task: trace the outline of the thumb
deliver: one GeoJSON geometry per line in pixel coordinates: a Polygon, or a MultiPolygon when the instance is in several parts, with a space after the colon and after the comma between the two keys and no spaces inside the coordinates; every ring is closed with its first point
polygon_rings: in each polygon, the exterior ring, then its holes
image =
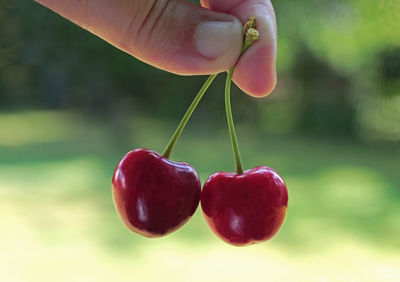
{"type": "Polygon", "coordinates": [[[105,40],[111,44],[145,62],[158,68],[171,72],[184,75],[217,73],[226,70],[234,64],[239,56],[242,44],[242,25],[238,18],[228,14],[212,11],[184,1],[176,0],[98,0],[94,1],[86,0],[36,0],[40,3],[105,40]]]}

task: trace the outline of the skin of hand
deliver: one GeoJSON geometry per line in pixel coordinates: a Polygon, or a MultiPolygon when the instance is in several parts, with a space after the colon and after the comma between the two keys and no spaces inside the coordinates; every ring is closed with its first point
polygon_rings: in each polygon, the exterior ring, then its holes
{"type": "Polygon", "coordinates": [[[166,71],[182,75],[196,75],[223,72],[237,63],[233,77],[234,82],[246,93],[255,97],[262,97],[268,95],[274,88],[276,84],[276,63],[277,33],[275,15],[270,0],[201,0],[201,6],[181,0],[36,0],[41,4],[105,40],[116,47],[149,64],[166,71]],[[260,34],[259,40],[252,45],[238,60],[240,53],[243,39],[242,26],[250,16],[255,16],[257,20],[257,29],[260,34]]]}

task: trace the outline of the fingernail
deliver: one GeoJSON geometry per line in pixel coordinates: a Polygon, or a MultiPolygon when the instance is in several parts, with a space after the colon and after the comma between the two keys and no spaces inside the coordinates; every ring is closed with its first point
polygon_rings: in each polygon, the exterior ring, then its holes
{"type": "Polygon", "coordinates": [[[231,42],[235,35],[234,24],[233,22],[213,21],[203,21],[197,28],[194,39],[198,52],[203,56],[209,59],[215,59],[222,55],[229,47],[231,42]]]}

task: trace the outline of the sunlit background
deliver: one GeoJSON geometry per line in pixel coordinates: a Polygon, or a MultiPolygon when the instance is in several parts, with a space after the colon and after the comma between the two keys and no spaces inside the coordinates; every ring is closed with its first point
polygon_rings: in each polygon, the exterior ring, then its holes
{"type": "MultiPolygon", "coordinates": [[[[274,1],[279,28],[278,87],[267,99],[254,99],[233,88],[232,99],[244,166],[268,165],[276,169],[286,181],[289,189],[289,210],[283,228],[272,240],[263,244],[240,248],[227,245],[212,234],[198,210],[192,220],[177,232],[160,239],[147,239],[129,232],[123,225],[114,209],[111,196],[111,177],[117,161],[132,148],[141,147],[162,151],[183,113],[206,77],[180,77],[150,67],[125,54],[32,1],[2,0],[0,6],[0,281],[189,281],[400,281],[400,0],[394,0],[331,0],[274,1]]],[[[233,171],[234,165],[224,117],[223,93],[224,75],[220,76],[204,98],[175,149],[171,159],[188,161],[197,169],[203,182],[214,170],[233,171]]]]}

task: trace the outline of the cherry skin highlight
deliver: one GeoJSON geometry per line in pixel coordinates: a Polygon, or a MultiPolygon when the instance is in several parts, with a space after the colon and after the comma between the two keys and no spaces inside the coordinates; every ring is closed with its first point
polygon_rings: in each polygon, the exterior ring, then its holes
{"type": "Polygon", "coordinates": [[[126,154],[120,161],[115,169],[112,181],[112,190],[114,202],[117,210],[124,223],[129,229],[146,237],[158,237],[166,235],[174,231],[187,222],[194,213],[199,203],[201,190],[201,184],[197,173],[193,167],[186,163],[172,161],[151,150],[145,149],[136,149],[126,154]]]}
{"type": "Polygon", "coordinates": [[[246,171],[242,174],[223,172],[219,172],[215,173],[208,178],[204,185],[201,197],[201,205],[204,216],[208,224],[215,234],[223,240],[232,245],[243,246],[266,241],[275,235],[283,223],[286,213],[288,202],[288,194],[286,186],[283,180],[275,170],[265,166],[261,166],[246,171]]]}

